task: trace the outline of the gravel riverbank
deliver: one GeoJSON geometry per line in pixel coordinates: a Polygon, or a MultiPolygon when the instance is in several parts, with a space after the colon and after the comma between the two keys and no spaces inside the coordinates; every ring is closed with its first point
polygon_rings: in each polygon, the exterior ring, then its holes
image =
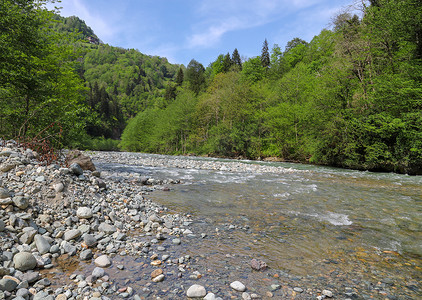
{"type": "MultiPolygon", "coordinates": [[[[321,299],[335,296],[332,290],[316,287],[308,288],[289,275],[267,269],[264,262],[257,260],[240,265],[230,266],[230,260],[235,258],[236,254],[227,254],[226,268],[219,270],[214,270],[206,265],[207,257],[192,256],[194,248],[200,246],[203,239],[218,237],[229,241],[232,230],[238,230],[248,234],[248,228],[238,228],[232,225],[227,225],[227,232],[202,232],[200,224],[187,215],[171,213],[164,207],[149,200],[147,195],[155,189],[166,189],[179,180],[159,180],[143,177],[138,174],[124,174],[83,170],[76,163],[67,168],[59,164],[45,165],[37,160],[37,153],[20,148],[13,142],[6,142],[0,150],[0,299],[184,299],[188,298],[221,299],[321,299]],[[266,286],[248,286],[249,277],[258,277],[266,286]]],[[[139,161],[135,163],[148,165],[171,164],[175,167],[232,170],[248,172],[291,172],[287,169],[232,163],[189,161],[167,160],[158,158],[154,161],[139,161]]],[[[132,156],[126,153],[109,153],[103,156],[98,153],[91,153],[95,161],[130,163],[132,156]]]]}

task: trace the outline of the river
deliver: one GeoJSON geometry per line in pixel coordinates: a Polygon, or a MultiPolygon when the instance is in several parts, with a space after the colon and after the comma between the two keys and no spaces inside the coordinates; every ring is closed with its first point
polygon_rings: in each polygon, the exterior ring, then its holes
{"type": "MultiPolygon", "coordinates": [[[[155,191],[147,197],[175,211],[191,214],[207,237],[189,251],[194,255],[206,257],[207,267],[224,270],[229,263],[244,264],[251,258],[258,258],[266,262],[272,271],[271,275],[287,282],[295,282],[303,288],[325,285],[343,296],[339,298],[349,298],[414,299],[421,296],[422,258],[422,177],[385,173],[373,173],[300,164],[230,160],[190,157],[176,157],[183,167],[172,164],[174,157],[143,154],[126,154],[124,159],[113,159],[123,154],[109,154],[96,163],[103,170],[125,172],[134,172],[155,178],[181,180],[181,184],[171,186],[170,190],[155,191]],[[202,168],[194,167],[201,163],[210,166],[218,164],[217,168],[202,168]],[[231,167],[232,163],[246,166],[245,170],[231,167]],[[152,163],[158,159],[161,163],[152,163]]],[[[251,282],[254,278],[245,275],[245,280],[251,282]]]]}

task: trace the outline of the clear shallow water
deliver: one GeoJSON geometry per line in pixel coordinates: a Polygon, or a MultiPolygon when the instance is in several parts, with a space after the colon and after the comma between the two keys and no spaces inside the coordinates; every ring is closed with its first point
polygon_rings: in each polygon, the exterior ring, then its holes
{"type": "MultiPolygon", "coordinates": [[[[299,276],[330,274],[335,270],[336,276],[343,276],[375,283],[387,279],[393,279],[398,290],[420,283],[422,270],[422,178],[395,174],[363,172],[296,164],[276,163],[258,163],[265,165],[287,167],[298,171],[286,173],[256,173],[136,166],[136,161],[131,161],[131,165],[115,165],[111,167],[157,178],[181,179],[184,184],[171,186],[171,192],[155,191],[148,197],[174,210],[192,214],[197,218],[207,220],[210,227],[218,227],[229,223],[248,230],[234,230],[228,240],[219,241],[217,251],[220,255],[212,256],[215,240],[205,240],[198,250],[208,256],[217,266],[224,252],[263,258],[271,268],[287,271],[299,276]]],[[[242,161],[246,164],[252,164],[256,162],[242,161]]],[[[202,158],[184,158],[198,160],[202,158]]]]}

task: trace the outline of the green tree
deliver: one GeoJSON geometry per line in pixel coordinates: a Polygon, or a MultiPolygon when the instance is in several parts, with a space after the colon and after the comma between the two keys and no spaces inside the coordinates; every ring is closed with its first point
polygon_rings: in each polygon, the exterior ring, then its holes
{"type": "Polygon", "coordinates": [[[64,142],[68,143],[77,135],[83,132],[84,120],[79,118],[84,111],[82,100],[83,85],[73,68],[73,62],[76,56],[67,36],[55,34],[50,28],[53,14],[42,7],[47,1],[24,0],[20,1],[3,0],[0,5],[0,94],[4,100],[0,114],[0,134],[8,138],[17,136],[28,137],[33,137],[48,127],[50,135],[58,133],[59,127],[49,126],[54,123],[60,123],[63,129],[64,142]]]}
{"type": "Polygon", "coordinates": [[[238,48],[235,48],[232,54],[231,61],[232,59],[233,65],[235,65],[240,72],[242,69],[242,63],[240,55],[237,49],[238,48]]]}
{"type": "Polygon", "coordinates": [[[204,75],[205,69],[202,64],[193,59],[192,59],[188,65],[186,71],[186,79],[189,84],[189,88],[196,94],[197,94],[201,91],[205,84],[205,77],[204,75]]]}
{"type": "Polygon", "coordinates": [[[233,64],[233,62],[232,61],[229,53],[227,53],[224,57],[223,64],[223,68],[224,72],[229,72],[233,64]]]}
{"type": "Polygon", "coordinates": [[[176,75],[176,77],[175,81],[177,86],[181,86],[183,84],[184,78],[184,73],[182,67],[179,67],[179,69],[176,75]]]}
{"type": "Polygon", "coordinates": [[[260,60],[261,58],[261,63],[264,68],[269,68],[270,64],[270,59],[269,48],[268,44],[267,39],[265,39],[262,48],[261,55],[260,60]]]}
{"type": "Polygon", "coordinates": [[[264,78],[265,69],[262,65],[261,59],[260,57],[256,57],[248,60],[244,62],[243,67],[241,74],[243,79],[248,81],[252,83],[260,80],[264,78]]]}

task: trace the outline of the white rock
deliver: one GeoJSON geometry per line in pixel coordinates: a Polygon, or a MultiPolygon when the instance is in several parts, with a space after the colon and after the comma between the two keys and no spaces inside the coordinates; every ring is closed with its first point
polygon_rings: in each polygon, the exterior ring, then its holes
{"type": "Polygon", "coordinates": [[[322,293],[322,295],[327,296],[325,297],[331,298],[333,297],[333,293],[331,291],[327,290],[323,290],[322,293]]]}
{"type": "Polygon", "coordinates": [[[97,258],[96,258],[94,262],[96,266],[103,268],[105,267],[109,267],[111,265],[111,261],[107,255],[102,255],[97,258]]]}
{"type": "Polygon", "coordinates": [[[153,282],[160,282],[164,280],[165,276],[164,274],[161,274],[152,279],[153,282]]]}
{"type": "Polygon", "coordinates": [[[204,287],[200,285],[196,284],[193,284],[187,291],[187,297],[192,298],[203,298],[205,295],[206,297],[206,291],[204,287]]]}
{"type": "Polygon", "coordinates": [[[77,217],[81,219],[88,219],[92,218],[93,214],[92,210],[90,208],[86,207],[79,207],[76,214],[77,214],[77,217]]]}
{"type": "Polygon", "coordinates": [[[54,184],[53,189],[54,187],[54,190],[58,193],[62,192],[64,190],[64,186],[63,183],[59,182],[59,183],[54,184]]]}
{"type": "Polygon", "coordinates": [[[242,283],[238,281],[235,281],[230,284],[230,287],[237,291],[242,292],[244,292],[246,289],[245,285],[242,283]]]}
{"type": "Polygon", "coordinates": [[[216,297],[214,293],[209,292],[204,298],[204,300],[216,300],[216,297]]]}
{"type": "Polygon", "coordinates": [[[242,294],[242,299],[245,300],[251,300],[252,299],[250,295],[248,294],[250,293],[244,292],[242,294]]]}

